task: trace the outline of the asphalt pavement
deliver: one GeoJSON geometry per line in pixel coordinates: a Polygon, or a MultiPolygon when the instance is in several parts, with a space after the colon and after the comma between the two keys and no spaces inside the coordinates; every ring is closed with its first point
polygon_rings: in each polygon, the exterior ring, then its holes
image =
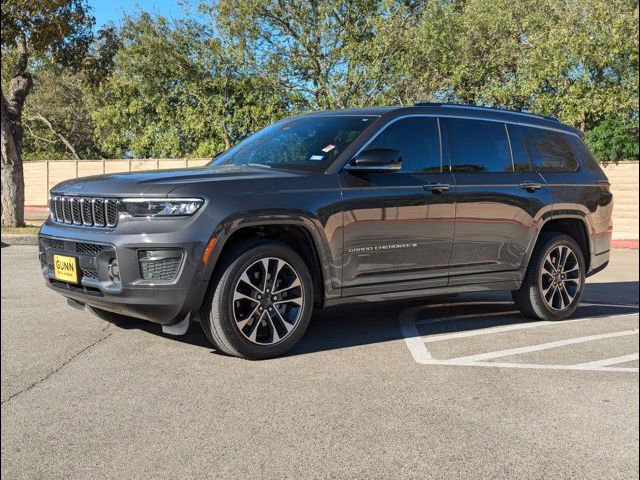
{"type": "Polygon", "coordinates": [[[2,479],[238,478],[345,479],[370,478],[526,478],[638,478],[638,250],[614,250],[611,267],[589,280],[584,301],[573,320],[555,323],[530,321],[516,313],[506,294],[467,294],[452,298],[334,308],[316,314],[303,341],[286,357],[256,363],[224,356],[211,349],[196,323],[184,337],[165,337],[158,326],[139,321],[114,325],[67,306],[63,298],[47,289],[40,275],[35,246],[2,247],[1,307],[2,479]]]}

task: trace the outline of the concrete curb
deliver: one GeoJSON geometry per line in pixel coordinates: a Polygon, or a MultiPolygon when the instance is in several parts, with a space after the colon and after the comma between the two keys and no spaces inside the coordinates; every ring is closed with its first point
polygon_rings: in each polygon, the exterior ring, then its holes
{"type": "Polygon", "coordinates": [[[34,234],[1,234],[1,240],[2,244],[11,245],[38,245],[38,236],[34,234]]]}
{"type": "Polygon", "coordinates": [[[639,241],[637,240],[612,240],[611,243],[611,248],[616,249],[639,249],[639,241]]]}

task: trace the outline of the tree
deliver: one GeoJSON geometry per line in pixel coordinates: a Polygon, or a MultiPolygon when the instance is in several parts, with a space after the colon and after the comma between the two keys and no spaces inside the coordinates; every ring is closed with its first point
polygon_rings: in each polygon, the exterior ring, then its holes
{"type": "Polygon", "coordinates": [[[102,83],[98,92],[99,104],[93,115],[101,148],[118,156],[156,157],[211,156],[226,149],[253,131],[282,116],[284,107],[268,90],[262,77],[240,73],[213,32],[204,25],[191,21],[172,22],[163,17],[143,13],[137,16],[125,18],[119,33],[122,45],[115,56],[112,75],[102,83]]]}
{"type": "Polygon", "coordinates": [[[91,30],[93,19],[88,12],[89,8],[86,0],[40,0],[36,2],[29,0],[4,0],[2,4],[2,31],[1,42],[4,56],[5,49],[14,49],[16,61],[7,90],[3,84],[1,107],[2,185],[2,225],[15,227],[24,225],[24,184],[22,164],[22,152],[23,130],[22,118],[25,102],[34,85],[29,66],[34,58],[46,58],[60,65],[75,66],[80,62],[92,38],[91,30]]]}
{"type": "Polygon", "coordinates": [[[635,122],[613,117],[607,117],[601,123],[586,133],[586,141],[588,145],[595,157],[602,161],[638,160],[639,154],[638,136],[639,136],[637,119],[635,122]]]}
{"type": "MultiPolygon", "coordinates": [[[[430,3],[423,11],[417,27],[411,36],[411,54],[401,65],[395,90],[405,103],[417,98],[509,108],[554,116],[586,132],[598,127],[605,119],[614,119],[626,128],[615,128],[617,139],[626,134],[626,143],[638,142],[637,129],[628,127],[638,122],[638,2],[634,0],[586,0],[578,2],[563,0],[452,0],[443,0],[430,3]]],[[[619,155],[618,148],[606,154],[600,148],[599,153],[601,159],[619,155]]],[[[605,131],[612,132],[610,124],[599,131],[599,139],[605,131]]],[[[599,141],[600,145],[612,147],[613,143],[599,141]]]]}
{"type": "Polygon", "coordinates": [[[395,79],[390,60],[399,55],[407,44],[404,37],[419,17],[422,1],[410,0],[340,0],[333,1],[263,0],[222,0],[210,6],[203,5],[201,9],[212,13],[225,42],[246,71],[267,79],[269,88],[298,110],[342,108],[375,104],[395,79]]]}

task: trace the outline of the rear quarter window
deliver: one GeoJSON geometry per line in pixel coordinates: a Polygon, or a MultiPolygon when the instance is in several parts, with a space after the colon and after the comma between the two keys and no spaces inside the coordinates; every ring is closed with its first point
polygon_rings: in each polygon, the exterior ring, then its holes
{"type": "Polygon", "coordinates": [[[529,159],[538,172],[572,172],[577,170],[579,165],[565,137],[562,133],[554,131],[531,127],[520,127],[521,137],[528,155],[529,159]]]}

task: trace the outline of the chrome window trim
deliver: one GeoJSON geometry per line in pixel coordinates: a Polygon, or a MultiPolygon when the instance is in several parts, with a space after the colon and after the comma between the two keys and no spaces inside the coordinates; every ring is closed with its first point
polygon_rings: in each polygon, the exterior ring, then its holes
{"type": "MultiPolygon", "coordinates": [[[[440,120],[440,117],[437,117],[437,122],[439,139],[440,157],[440,174],[444,173],[444,152],[443,148],[444,144],[443,143],[442,128],[440,120]]],[[[449,163],[449,173],[451,173],[451,168],[449,163]]]]}
{"type": "Polygon", "coordinates": [[[510,173],[516,173],[515,166],[515,160],[512,145],[511,138],[507,124],[504,124],[507,140],[509,145],[509,149],[511,157],[512,163],[512,172],[510,173]]]}
{"type": "MultiPolygon", "coordinates": [[[[370,138],[338,169],[343,171],[351,160],[356,157],[364,150],[381,134],[390,126],[401,119],[419,117],[437,118],[440,125],[440,119],[452,118],[457,119],[482,121],[528,127],[557,132],[562,134],[573,135],[580,138],[578,134],[557,128],[533,124],[526,122],[512,121],[501,119],[486,118],[472,115],[459,115],[420,113],[414,113],[410,114],[404,114],[393,118],[385,124],[370,138]]],[[[439,128],[441,142],[442,140],[442,132],[439,128]]]]}

